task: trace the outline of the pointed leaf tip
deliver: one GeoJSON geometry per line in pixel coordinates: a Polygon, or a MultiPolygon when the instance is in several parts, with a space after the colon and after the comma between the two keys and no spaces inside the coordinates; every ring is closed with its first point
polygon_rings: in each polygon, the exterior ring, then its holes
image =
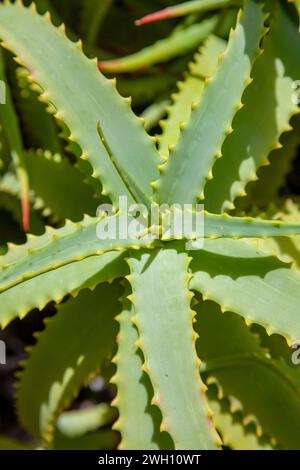
{"type": "Polygon", "coordinates": [[[143,17],[135,21],[135,25],[140,26],[151,23],[166,20],[171,18],[175,16],[174,15],[173,8],[168,7],[159,11],[146,15],[143,17]]]}

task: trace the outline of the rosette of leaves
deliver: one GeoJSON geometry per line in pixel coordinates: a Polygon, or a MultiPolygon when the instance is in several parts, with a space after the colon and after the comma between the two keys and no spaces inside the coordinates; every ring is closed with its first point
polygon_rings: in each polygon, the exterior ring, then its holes
{"type": "Polygon", "coordinates": [[[20,422],[35,438],[37,444],[53,449],[66,448],[174,449],[215,449],[222,445],[238,449],[300,448],[300,394],[299,369],[290,362],[290,347],[299,337],[300,275],[297,262],[300,228],[298,207],[295,201],[292,213],[269,211],[259,217],[228,215],[228,210],[238,210],[237,198],[248,197],[252,207],[263,188],[254,189],[260,175],[272,188],[263,202],[267,206],[278,191],[296,151],[299,107],[292,98],[293,83],[300,75],[300,62],[297,54],[300,44],[296,15],[280,2],[273,1],[264,6],[253,0],[244,1],[227,42],[216,35],[210,35],[193,60],[161,124],[162,132],[154,141],[130,108],[130,100],[120,97],[113,82],[99,72],[98,61],[86,58],[79,43],[74,43],[65,35],[64,26],[53,26],[49,13],[42,14],[20,2],[0,4],[0,35],[3,47],[13,53],[17,64],[23,114],[28,118],[26,98],[31,101],[42,127],[34,135],[46,151],[21,150],[32,186],[32,207],[38,199],[52,222],[67,219],[62,227],[47,227],[42,235],[29,234],[24,245],[9,245],[7,253],[0,258],[0,324],[4,330],[12,320],[54,302],[58,312],[47,322],[22,367],[17,386],[17,410],[20,422]],[[145,233],[162,232],[162,222],[126,237],[99,239],[96,233],[110,223],[118,225],[123,215],[119,208],[120,197],[127,197],[128,204],[159,205],[204,203],[204,245],[198,245],[193,232],[163,234],[159,239],[146,237],[145,233]],[[99,372],[116,388],[114,402],[78,412],[66,411],[79,391],[99,372]],[[116,213],[95,217],[97,203],[111,201],[116,213]],[[51,148],[47,148],[46,135],[51,136],[51,148]],[[37,93],[42,103],[35,102],[37,93]]]}

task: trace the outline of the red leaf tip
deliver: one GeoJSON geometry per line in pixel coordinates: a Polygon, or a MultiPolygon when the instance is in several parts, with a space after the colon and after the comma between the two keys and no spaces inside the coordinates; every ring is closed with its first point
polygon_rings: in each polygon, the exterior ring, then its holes
{"type": "Polygon", "coordinates": [[[173,17],[173,8],[169,7],[164,9],[147,15],[135,21],[136,25],[140,26],[151,23],[165,20],[169,19],[173,17]]]}

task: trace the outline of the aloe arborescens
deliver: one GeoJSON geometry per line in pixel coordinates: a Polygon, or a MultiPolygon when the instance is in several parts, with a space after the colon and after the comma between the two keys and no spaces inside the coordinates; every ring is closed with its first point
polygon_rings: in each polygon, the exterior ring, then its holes
{"type": "MultiPolygon", "coordinates": [[[[162,132],[155,141],[145,131],[141,122],[133,113],[128,99],[120,98],[113,81],[100,74],[97,60],[89,60],[82,51],[80,43],[73,43],[66,36],[63,26],[55,28],[47,12],[43,17],[34,8],[7,2],[0,5],[0,35],[4,47],[13,53],[19,66],[18,74],[38,92],[70,141],[68,149],[76,158],[76,167],[65,158],[51,156],[51,152],[22,150],[34,190],[59,220],[72,218],[59,228],[48,227],[40,236],[29,235],[24,245],[9,245],[8,252],[1,257],[0,288],[0,322],[3,329],[16,317],[22,318],[33,308],[43,309],[51,300],[57,304],[57,313],[46,325],[23,367],[18,383],[17,406],[20,423],[49,448],[67,448],[71,446],[114,447],[119,443],[120,449],[215,449],[222,444],[236,448],[299,448],[300,419],[299,370],[278,357],[288,346],[300,338],[300,276],[296,253],[299,246],[300,222],[297,213],[290,217],[286,208],[278,214],[273,210],[257,218],[239,216],[237,200],[268,171],[269,158],[292,158],[297,144],[297,115],[300,109],[292,98],[292,83],[300,77],[300,62],[297,56],[300,44],[297,25],[285,6],[276,1],[264,6],[253,0],[248,0],[242,6],[228,41],[211,33],[197,53],[168,110],[168,117],[161,122],[162,132]],[[149,240],[140,233],[126,238],[98,240],[96,231],[112,217],[117,223],[121,216],[118,205],[120,197],[126,197],[129,204],[195,204],[200,201],[205,205],[203,246],[187,251],[186,242],[193,242],[194,234],[187,232],[149,240]],[[113,403],[76,416],[82,432],[70,431],[74,417],[64,411],[78,392],[99,370],[117,389],[113,403]],[[111,201],[117,212],[113,215],[99,218],[94,215],[97,203],[111,201]],[[40,182],[39,174],[52,176],[58,191],[47,191],[40,182]],[[71,191],[65,199],[59,197],[61,175],[63,185],[71,191]],[[281,335],[280,347],[271,339],[273,334],[281,335]],[[269,402],[272,394],[276,395],[280,407],[269,402]],[[82,428],[87,432],[83,445],[82,428]],[[282,149],[282,135],[287,143],[282,149]]],[[[55,138],[53,117],[47,115],[42,128],[55,138]]],[[[162,231],[159,227],[148,227],[149,231],[162,231]]],[[[59,151],[61,143],[58,139],[54,146],[59,151]]],[[[248,192],[255,202],[256,191],[248,192]]]]}

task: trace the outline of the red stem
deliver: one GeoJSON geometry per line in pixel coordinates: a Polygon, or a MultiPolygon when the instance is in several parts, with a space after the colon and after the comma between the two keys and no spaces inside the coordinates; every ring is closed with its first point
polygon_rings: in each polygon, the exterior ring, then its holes
{"type": "Polygon", "coordinates": [[[24,194],[22,198],[22,220],[23,228],[25,232],[28,232],[30,227],[30,206],[28,194],[24,194]]]}

